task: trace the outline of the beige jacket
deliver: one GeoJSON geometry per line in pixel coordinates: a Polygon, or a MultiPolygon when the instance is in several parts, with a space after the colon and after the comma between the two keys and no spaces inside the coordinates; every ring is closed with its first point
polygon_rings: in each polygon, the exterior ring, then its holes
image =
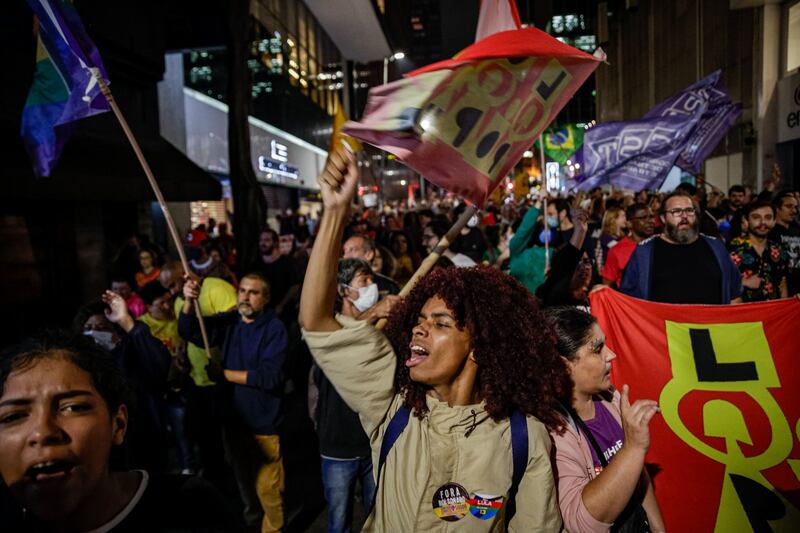
{"type": "MultiPolygon", "coordinates": [[[[558,482],[559,503],[564,519],[564,524],[566,531],[577,533],[604,533],[609,531],[613,524],[601,522],[593,517],[583,503],[582,496],[583,489],[596,477],[594,464],[589,443],[583,434],[579,432],[573,420],[567,420],[566,430],[561,436],[556,432],[551,432],[556,448],[556,463],[558,482]]],[[[611,401],[603,400],[604,405],[612,415],[621,426],[621,418],[619,406],[621,396],[615,390],[611,401]]]]}
{"type": "MultiPolygon", "coordinates": [[[[381,477],[375,507],[364,527],[364,531],[399,532],[426,531],[447,531],[470,532],[505,531],[503,513],[512,475],[512,457],[509,419],[496,423],[489,418],[482,404],[452,407],[428,397],[429,412],[422,421],[412,414],[408,424],[388,455],[381,477]],[[448,483],[457,483],[469,492],[503,496],[504,508],[491,520],[482,520],[468,513],[458,521],[450,522],[438,518],[432,504],[438,488],[448,483]]],[[[360,415],[362,425],[370,438],[376,475],[380,448],[386,427],[403,402],[393,387],[397,359],[389,342],[383,334],[367,323],[338,315],[337,319],[344,329],[325,333],[304,331],[304,336],[317,363],[349,406],[360,415]]],[[[527,467],[516,497],[517,512],[509,524],[509,531],[525,532],[562,530],[550,459],[551,444],[546,428],[534,417],[528,415],[529,455],[527,467]]]]}

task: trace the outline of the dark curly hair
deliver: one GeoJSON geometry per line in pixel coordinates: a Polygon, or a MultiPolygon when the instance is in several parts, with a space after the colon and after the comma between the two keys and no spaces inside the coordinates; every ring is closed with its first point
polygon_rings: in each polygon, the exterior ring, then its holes
{"type": "Polygon", "coordinates": [[[514,278],[488,267],[456,268],[438,268],[424,277],[392,311],[385,331],[399,360],[395,378],[395,388],[403,395],[405,404],[422,420],[427,412],[426,395],[429,387],[413,381],[408,368],[402,363],[410,357],[409,344],[422,307],[431,297],[439,296],[453,313],[458,327],[469,331],[474,355],[479,369],[477,385],[489,416],[496,421],[506,418],[515,410],[535,416],[551,430],[563,431],[563,418],[559,415],[560,405],[570,405],[573,385],[563,361],[556,350],[554,333],[531,294],[514,278]]]}

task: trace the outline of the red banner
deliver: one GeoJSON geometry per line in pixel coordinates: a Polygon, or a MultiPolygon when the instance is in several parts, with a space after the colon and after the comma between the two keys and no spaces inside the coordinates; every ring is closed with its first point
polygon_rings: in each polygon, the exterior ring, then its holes
{"type": "Polygon", "coordinates": [[[800,531],[800,355],[799,351],[800,301],[793,299],[741,305],[717,306],[659,304],[631,298],[607,288],[591,294],[591,308],[606,335],[608,345],[617,355],[612,371],[614,386],[630,385],[633,399],[646,398],[658,400],[662,413],[651,421],[651,447],[646,460],[668,531],[693,532],[800,531]]]}

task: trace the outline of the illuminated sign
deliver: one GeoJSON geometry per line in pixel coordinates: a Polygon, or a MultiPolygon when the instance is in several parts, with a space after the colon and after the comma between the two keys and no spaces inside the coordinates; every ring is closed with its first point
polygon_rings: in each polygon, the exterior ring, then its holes
{"type": "Polygon", "coordinates": [[[274,161],[263,156],[258,157],[258,169],[262,172],[266,173],[268,178],[275,176],[297,180],[299,176],[298,168],[287,164],[283,162],[274,161]]]}
{"type": "Polygon", "coordinates": [[[560,186],[559,162],[546,162],[545,167],[546,182],[546,187],[548,191],[559,191],[561,187],[560,186]]]}
{"type": "Polygon", "coordinates": [[[286,145],[280,143],[273,139],[270,144],[271,148],[271,159],[281,162],[286,163],[288,160],[288,150],[286,145]]]}

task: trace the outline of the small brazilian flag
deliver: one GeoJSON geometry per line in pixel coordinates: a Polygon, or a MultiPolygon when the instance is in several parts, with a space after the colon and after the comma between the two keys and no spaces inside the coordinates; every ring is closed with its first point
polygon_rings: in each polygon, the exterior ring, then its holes
{"type": "MultiPolygon", "coordinates": [[[[562,165],[583,145],[583,139],[584,129],[573,124],[569,124],[544,134],[545,155],[549,160],[556,161],[562,165]]],[[[538,139],[536,145],[538,151],[538,139]]]]}

